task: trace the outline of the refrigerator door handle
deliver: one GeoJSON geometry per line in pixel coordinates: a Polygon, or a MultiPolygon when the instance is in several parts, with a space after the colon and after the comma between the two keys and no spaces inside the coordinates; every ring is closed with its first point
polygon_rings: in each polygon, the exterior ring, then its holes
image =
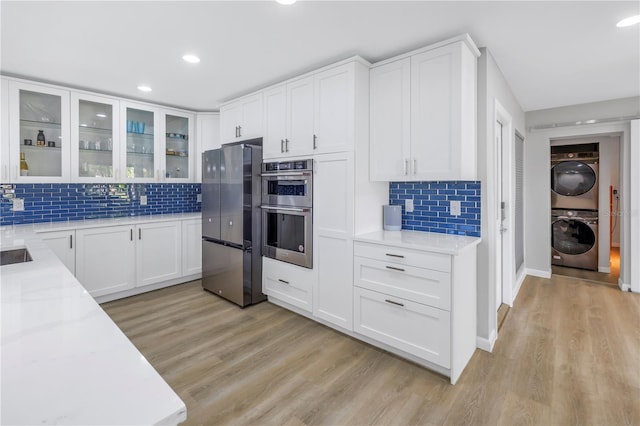
{"type": "Polygon", "coordinates": [[[288,211],[301,212],[307,212],[311,210],[310,208],[297,208],[289,207],[271,206],[261,205],[260,207],[261,209],[272,210],[288,211]]]}

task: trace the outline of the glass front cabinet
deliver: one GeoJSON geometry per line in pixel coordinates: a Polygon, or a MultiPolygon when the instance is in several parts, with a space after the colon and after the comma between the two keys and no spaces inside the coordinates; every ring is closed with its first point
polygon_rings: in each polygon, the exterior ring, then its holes
{"type": "Polygon", "coordinates": [[[43,86],[14,81],[10,81],[9,88],[9,101],[10,175],[13,182],[69,182],[70,147],[69,128],[69,91],[43,86]]]}
{"type": "Polygon", "coordinates": [[[74,181],[85,182],[115,182],[123,178],[119,161],[120,135],[118,131],[120,110],[118,99],[83,94],[71,93],[71,114],[72,144],[71,174],[74,181]]]}
{"type": "Polygon", "coordinates": [[[124,174],[121,180],[126,181],[152,182],[161,180],[160,175],[161,162],[158,155],[160,142],[159,133],[160,124],[159,113],[157,109],[145,105],[127,102],[121,102],[121,132],[123,143],[121,143],[121,160],[124,167],[124,174]]]}
{"type": "Polygon", "coordinates": [[[195,153],[193,136],[194,116],[186,114],[166,111],[163,115],[164,119],[163,124],[164,151],[162,169],[164,179],[168,181],[195,181],[194,171],[195,169],[195,153]]]}

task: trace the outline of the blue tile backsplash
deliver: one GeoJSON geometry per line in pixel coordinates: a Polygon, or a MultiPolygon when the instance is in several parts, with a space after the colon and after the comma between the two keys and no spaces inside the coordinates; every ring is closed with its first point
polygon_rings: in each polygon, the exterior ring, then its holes
{"type": "Polygon", "coordinates": [[[481,186],[479,181],[434,181],[430,182],[390,182],[389,187],[389,204],[402,206],[402,229],[420,231],[454,234],[480,237],[481,219],[481,186]],[[461,216],[453,216],[449,214],[449,205],[452,200],[461,200],[461,216]],[[414,211],[407,214],[404,205],[406,199],[414,199],[414,211]]]}
{"type": "MultiPolygon", "coordinates": [[[[11,189],[15,191],[14,197],[24,199],[25,211],[17,212],[11,211],[12,203],[5,195],[0,201],[1,212],[0,225],[23,224],[132,216],[197,212],[201,211],[201,203],[197,202],[197,194],[201,194],[201,185],[196,183],[164,184],[11,184],[11,189]],[[147,206],[140,205],[140,195],[147,195],[147,206]]],[[[7,192],[7,185],[3,184],[3,192],[7,192]]]]}

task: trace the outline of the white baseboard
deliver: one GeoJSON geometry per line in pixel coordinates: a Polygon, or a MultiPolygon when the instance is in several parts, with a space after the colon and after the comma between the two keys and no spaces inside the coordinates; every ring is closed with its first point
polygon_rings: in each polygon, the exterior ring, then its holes
{"type": "Polygon", "coordinates": [[[488,352],[492,352],[494,346],[497,339],[497,334],[495,330],[492,330],[492,331],[488,339],[478,336],[476,338],[476,346],[480,349],[488,352]]]}
{"type": "Polygon", "coordinates": [[[598,272],[603,273],[609,273],[611,272],[611,268],[609,267],[599,266],[598,268],[598,272]]]}
{"type": "Polygon", "coordinates": [[[530,268],[526,268],[525,271],[526,275],[529,275],[544,278],[551,278],[551,270],[539,270],[530,268]]]}
{"type": "Polygon", "coordinates": [[[631,287],[630,284],[626,283],[623,282],[622,279],[619,279],[618,281],[618,285],[621,290],[624,291],[631,291],[631,287]]]}

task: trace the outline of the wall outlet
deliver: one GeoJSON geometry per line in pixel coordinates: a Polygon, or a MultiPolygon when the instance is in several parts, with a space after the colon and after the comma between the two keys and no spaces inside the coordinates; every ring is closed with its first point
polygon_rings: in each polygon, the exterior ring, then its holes
{"type": "Polygon", "coordinates": [[[141,195],[140,198],[140,205],[145,206],[143,205],[147,205],[147,196],[145,195],[141,195]]]}
{"type": "Polygon", "coordinates": [[[414,200],[412,199],[406,199],[405,202],[405,211],[409,213],[414,211],[414,200]]]}
{"type": "Polygon", "coordinates": [[[12,210],[15,211],[24,211],[24,199],[16,198],[14,198],[13,201],[13,206],[12,210]]]}
{"type": "Polygon", "coordinates": [[[450,215],[455,216],[460,216],[461,214],[461,202],[456,200],[452,201],[450,201],[450,215]]]}
{"type": "Polygon", "coordinates": [[[202,194],[197,194],[197,202],[202,202],[202,194]]]}

